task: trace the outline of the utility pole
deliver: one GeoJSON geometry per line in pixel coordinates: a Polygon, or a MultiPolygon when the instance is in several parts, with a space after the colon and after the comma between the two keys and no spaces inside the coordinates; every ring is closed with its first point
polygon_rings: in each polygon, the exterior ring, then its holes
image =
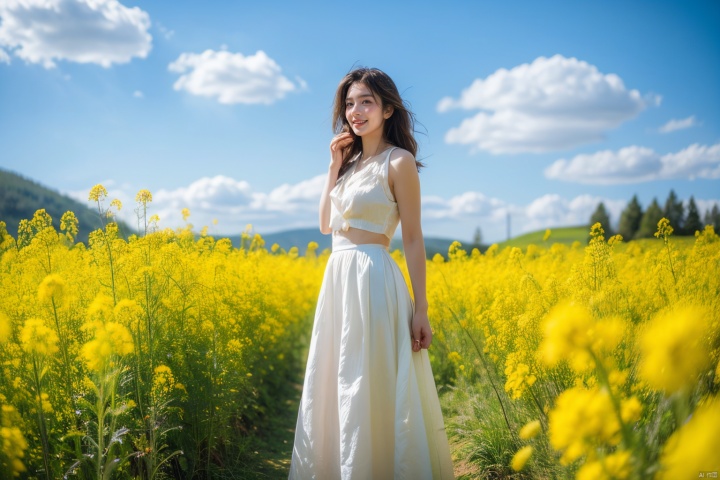
{"type": "Polygon", "coordinates": [[[511,237],[511,218],[509,210],[506,214],[507,234],[507,240],[509,241],[511,237]]]}

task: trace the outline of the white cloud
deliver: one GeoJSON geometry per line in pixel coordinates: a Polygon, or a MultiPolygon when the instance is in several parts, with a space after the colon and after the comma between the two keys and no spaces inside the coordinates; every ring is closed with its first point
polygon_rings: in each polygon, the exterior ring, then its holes
{"type": "MultiPolygon", "coordinates": [[[[293,228],[316,226],[318,204],[326,176],[322,175],[294,184],[284,184],[267,193],[255,191],[247,181],[234,179],[226,176],[200,178],[187,186],[174,189],[163,189],[153,192],[153,200],[149,205],[150,215],[157,214],[160,218],[160,227],[176,228],[185,225],[181,214],[182,208],[189,208],[191,215],[188,221],[197,227],[208,226],[213,230],[224,234],[236,234],[242,231],[247,223],[252,223],[257,231],[266,233],[293,228]]],[[[124,206],[118,216],[132,226],[137,226],[137,215],[134,210],[136,204],[134,200],[136,192],[128,185],[115,185],[113,181],[102,182],[108,190],[110,199],[119,198],[124,206]]],[[[87,202],[88,191],[68,192],[71,196],[82,202],[87,202]]]]}
{"type": "MultiPolygon", "coordinates": [[[[158,214],[161,228],[177,228],[185,225],[180,211],[186,207],[192,212],[188,220],[197,230],[207,225],[212,235],[238,235],[250,222],[258,233],[264,234],[296,228],[316,228],[318,203],[325,181],[324,174],[293,184],[284,184],[267,192],[255,191],[248,182],[220,175],[200,179],[185,187],[173,189],[163,189],[153,193],[153,200],[149,205],[149,215],[158,214]]],[[[627,204],[628,199],[621,200],[589,195],[580,195],[573,198],[565,198],[556,194],[546,194],[524,205],[514,205],[504,200],[487,196],[481,192],[469,191],[452,197],[426,196],[422,198],[423,229],[427,236],[469,240],[479,225],[486,243],[505,240],[508,216],[511,222],[513,235],[554,227],[586,225],[600,201],[605,204],[613,225],[617,225],[621,212],[627,204]]],[[[133,226],[138,225],[134,198],[138,189],[127,185],[119,185],[110,180],[101,182],[108,190],[110,199],[119,198],[124,206],[119,216],[133,226]]],[[[695,198],[701,215],[718,200],[695,198]]],[[[89,188],[83,191],[68,194],[86,204],[89,188]]]]}
{"type": "Polygon", "coordinates": [[[500,69],[484,79],[477,79],[455,99],[446,96],[438,104],[438,111],[445,112],[451,109],[482,110],[474,116],[464,119],[459,126],[447,131],[445,142],[470,145],[475,150],[485,150],[495,154],[529,152],[535,153],[560,150],[601,140],[605,133],[637,115],[649,105],[660,101],[660,96],[642,96],[638,91],[626,89],[621,78],[614,74],[602,74],[595,66],[576,59],[556,55],[550,58],[540,57],[530,64],[522,64],[509,70],[500,69]]]}
{"type": "Polygon", "coordinates": [[[582,183],[608,185],[613,184],[636,183],[656,180],[705,178],[710,179],[720,178],[720,143],[710,146],[694,144],[678,152],[661,155],[649,148],[636,146],[625,147],[617,151],[606,150],[590,154],[580,154],[569,160],[559,159],[545,169],[545,178],[582,183]]]}
{"type": "Polygon", "coordinates": [[[668,133],[679,130],[690,128],[696,126],[700,124],[693,115],[684,119],[672,119],[658,129],[660,133],[668,133]]]}
{"type": "Polygon", "coordinates": [[[175,34],[174,30],[169,29],[159,22],[156,22],[156,26],[158,29],[163,35],[166,40],[170,40],[174,35],[175,34]]]}
{"type": "Polygon", "coordinates": [[[116,0],[3,0],[0,4],[0,44],[26,62],[42,64],[46,68],[54,68],[56,60],[65,60],[80,63],[93,63],[107,68],[116,63],[127,63],[134,57],[145,58],[151,49],[152,38],[148,31],[150,24],[149,14],[137,7],[127,8],[116,0]]]}
{"type": "Polygon", "coordinates": [[[0,49],[0,63],[3,63],[10,64],[11,62],[10,58],[6,51],[1,48],[0,49]]]}
{"type": "Polygon", "coordinates": [[[300,80],[297,85],[281,74],[281,69],[275,61],[266,55],[262,50],[253,55],[245,56],[240,53],[233,53],[223,50],[219,51],[207,50],[200,54],[190,53],[182,53],[177,60],[169,65],[169,70],[182,75],[174,84],[174,90],[184,90],[194,95],[210,97],[216,97],[221,104],[270,104],[282,98],[288,93],[299,89],[305,84],[300,80]]]}

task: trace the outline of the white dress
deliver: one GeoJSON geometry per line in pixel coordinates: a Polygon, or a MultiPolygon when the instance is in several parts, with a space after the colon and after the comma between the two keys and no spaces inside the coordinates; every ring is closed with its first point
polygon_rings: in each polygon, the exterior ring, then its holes
{"type": "MultiPolygon", "coordinates": [[[[328,261],[317,305],[295,436],[289,479],[344,479],[453,479],[453,469],[437,393],[427,351],[411,352],[412,302],[402,273],[383,245],[354,245],[343,236],[333,235],[333,251],[328,261]]],[[[359,172],[350,170],[341,178],[331,194],[332,206],[331,224],[346,229],[350,226],[392,235],[397,225],[397,207],[386,183],[390,151],[382,162],[377,159],[359,172]]]]}

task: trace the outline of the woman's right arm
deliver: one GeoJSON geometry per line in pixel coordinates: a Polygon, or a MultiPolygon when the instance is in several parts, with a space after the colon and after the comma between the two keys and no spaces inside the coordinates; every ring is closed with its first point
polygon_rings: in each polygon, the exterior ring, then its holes
{"type": "Polygon", "coordinates": [[[325,186],[321,195],[319,209],[319,225],[321,233],[326,234],[331,234],[330,222],[331,206],[330,193],[334,187],[337,181],[340,168],[341,167],[345,149],[353,143],[353,138],[351,134],[347,132],[334,136],[330,144],[331,160],[328,171],[325,186]]]}

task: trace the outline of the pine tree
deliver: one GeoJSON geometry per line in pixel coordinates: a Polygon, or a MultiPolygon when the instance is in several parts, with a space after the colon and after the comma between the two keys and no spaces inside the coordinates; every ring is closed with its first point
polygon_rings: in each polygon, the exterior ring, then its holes
{"type": "Polygon", "coordinates": [[[657,224],[663,217],[663,212],[655,198],[654,199],[647,209],[644,214],[641,221],[640,226],[635,238],[649,238],[654,236],[654,234],[657,230],[657,224]]]}
{"type": "Polygon", "coordinates": [[[693,196],[691,196],[689,201],[688,208],[688,212],[687,217],[685,221],[685,230],[688,235],[694,235],[696,231],[701,231],[703,228],[700,218],[699,212],[693,196]]]}
{"type": "Polygon", "coordinates": [[[594,225],[594,224],[600,222],[605,232],[605,237],[608,238],[612,235],[612,230],[610,224],[610,220],[609,215],[603,202],[600,202],[597,207],[595,211],[592,215],[590,219],[590,226],[594,225]]]}
{"type": "Polygon", "coordinates": [[[477,227],[474,233],[473,238],[472,248],[481,248],[482,238],[481,230],[480,227],[477,227]]]}
{"type": "Polygon", "coordinates": [[[675,232],[676,235],[685,233],[684,228],[684,208],[681,200],[679,200],[675,192],[671,189],[665,204],[663,211],[664,217],[668,219],[675,232]]]}
{"type": "Polygon", "coordinates": [[[643,214],[642,208],[637,198],[637,195],[634,195],[631,200],[623,211],[620,218],[618,233],[622,236],[624,240],[628,241],[634,238],[640,226],[640,224],[643,214]]]}
{"type": "Polygon", "coordinates": [[[707,210],[705,215],[704,222],[705,225],[712,225],[716,232],[720,232],[720,210],[717,203],[715,203],[712,208],[707,210]]]}

